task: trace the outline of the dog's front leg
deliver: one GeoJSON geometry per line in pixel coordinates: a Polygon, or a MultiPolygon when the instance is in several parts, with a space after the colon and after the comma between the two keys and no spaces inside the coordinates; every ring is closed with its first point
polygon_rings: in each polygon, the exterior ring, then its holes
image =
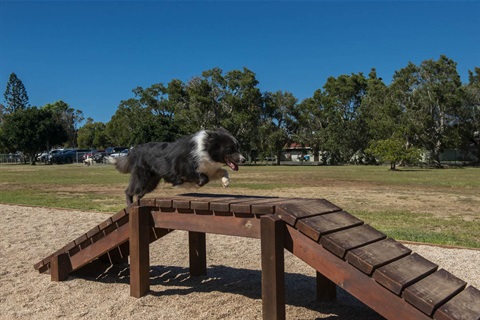
{"type": "Polygon", "coordinates": [[[214,178],[217,179],[221,179],[223,188],[224,187],[228,187],[230,183],[230,179],[227,170],[223,169],[220,169],[215,173],[214,178]]]}

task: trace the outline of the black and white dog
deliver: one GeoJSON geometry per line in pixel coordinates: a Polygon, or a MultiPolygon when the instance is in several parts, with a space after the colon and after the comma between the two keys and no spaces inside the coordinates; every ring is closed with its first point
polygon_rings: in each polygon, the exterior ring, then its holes
{"type": "Polygon", "coordinates": [[[219,129],[214,131],[200,131],[195,134],[183,137],[171,143],[163,142],[151,142],[133,147],[127,156],[109,159],[121,173],[131,173],[129,185],[125,191],[127,205],[132,204],[134,194],[139,200],[146,194],[154,190],[158,185],[162,178],[173,186],[177,186],[188,183],[192,183],[199,186],[203,186],[211,180],[221,179],[223,187],[227,187],[230,182],[228,172],[220,167],[225,164],[235,171],[239,170],[237,164],[245,162],[245,158],[239,153],[239,143],[226,129],[219,129]]]}

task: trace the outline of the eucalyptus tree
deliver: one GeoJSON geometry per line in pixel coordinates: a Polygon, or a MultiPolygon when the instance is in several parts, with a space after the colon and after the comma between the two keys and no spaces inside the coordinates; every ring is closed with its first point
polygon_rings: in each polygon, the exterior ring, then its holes
{"type": "Polygon", "coordinates": [[[318,95],[321,102],[323,118],[329,123],[325,129],[327,139],[326,139],[324,147],[328,151],[333,162],[348,162],[357,154],[363,152],[367,146],[368,140],[365,134],[366,129],[365,122],[362,116],[360,107],[367,88],[366,77],[361,73],[358,74],[342,75],[336,78],[329,77],[322,90],[318,95]]]}
{"type": "Polygon", "coordinates": [[[460,133],[460,146],[463,152],[467,156],[464,158],[469,159],[473,155],[474,160],[478,163],[480,163],[480,68],[476,67],[473,72],[469,70],[469,82],[462,87],[462,101],[460,114],[461,120],[457,126],[460,133]]]}
{"type": "Polygon", "coordinates": [[[296,131],[298,127],[299,108],[297,103],[298,99],[294,97],[292,93],[284,91],[277,91],[272,93],[268,92],[264,94],[264,103],[261,114],[259,144],[261,152],[261,156],[269,156],[275,154],[277,163],[280,164],[282,150],[287,143],[292,141],[293,135],[296,131]]]}
{"type": "Polygon", "coordinates": [[[44,105],[43,109],[51,111],[56,121],[62,125],[67,133],[68,137],[68,147],[77,147],[77,131],[80,124],[84,119],[83,113],[81,110],[75,109],[65,102],[60,100],[53,103],[44,105]]]}
{"type": "Polygon", "coordinates": [[[443,55],[437,60],[425,60],[418,66],[410,62],[405,68],[395,72],[391,86],[394,101],[402,111],[404,115],[403,124],[407,139],[407,145],[415,145],[428,151],[431,163],[440,166],[440,154],[452,139],[449,135],[453,130],[449,130],[458,123],[461,103],[461,81],[454,61],[443,55]]]}

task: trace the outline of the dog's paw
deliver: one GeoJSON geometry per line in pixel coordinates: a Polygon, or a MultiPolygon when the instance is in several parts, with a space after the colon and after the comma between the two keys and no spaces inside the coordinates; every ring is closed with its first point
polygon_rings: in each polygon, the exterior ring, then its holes
{"type": "Polygon", "coordinates": [[[230,183],[230,179],[227,177],[222,177],[222,179],[221,179],[223,187],[228,187],[230,183]]]}

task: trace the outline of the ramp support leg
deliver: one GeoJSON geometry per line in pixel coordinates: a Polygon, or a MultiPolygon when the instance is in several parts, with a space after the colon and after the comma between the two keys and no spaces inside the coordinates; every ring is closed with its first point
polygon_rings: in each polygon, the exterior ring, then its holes
{"type": "Polygon", "coordinates": [[[317,291],[317,300],[320,301],[332,301],[336,300],[336,284],[326,277],[317,271],[316,275],[317,291]]]}
{"type": "Polygon", "coordinates": [[[261,250],[262,272],[262,297],[263,319],[285,319],[285,285],[284,262],[284,222],[278,217],[271,215],[261,217],[261,250]]]}
{"type": "Polygon", "coordinates": [[[132,207],[129,214],[130,234],[129,240],[130,246],[130,295],[137,298],[144,296],[150,290],[149,259],[149,234],[150,228],[149,224],[150,216],[150,210],[146,207],[132,207]]]}
{"type": "Polygon", "coordinates": [[[72,268],[69,256],[66,252],[61,254],[53,257],[50,264],[51,268],[51,281],[63,281],[67,279],[69,275],[72,270],[72,268]]]}
{"type": "Polygon", "coordinates": [[[190,276],[199,276],[207,274],[206,257],[206,237],[205,233],[199,232],[189,232],[189,254],[190,272],[190,276]]]}

